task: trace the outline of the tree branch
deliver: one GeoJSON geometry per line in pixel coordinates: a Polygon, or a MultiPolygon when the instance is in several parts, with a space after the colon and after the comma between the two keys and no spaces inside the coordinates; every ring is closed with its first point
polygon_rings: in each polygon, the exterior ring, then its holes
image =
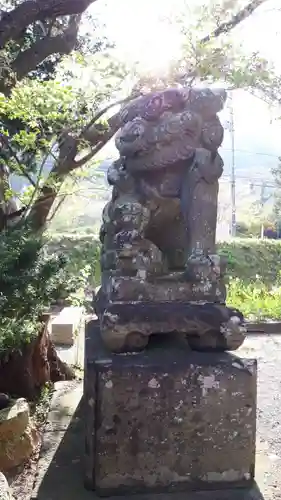
{"type": "Polygon", "coordinates": [[[63,194],[57,205],[53,211],[53,212],[49,218],[47,220],[48,225],[53,219],[57,213],[60,208],[62,204],[65,200],[67,196],[67,194],[63,194]]]}
{"type": "Polygon", "coordinates": [[[26,170],[24,166],[20,161],[16,154],[13,150],[9,143],[8,138],[5,137],[4,134],[1,134],[1,141],[8,149],[11,155],[15,160],[17,164],[22,175],[27,178],[31,185],[35,188],[36,184],[33,180],[32,178],[26,170]]]}
{"type": "Polygon", "coordinates": [[[135,95],[110,104],[98,112],[83,129],[77,138],[72,137],[66,133],[62,136],[61,140],[60,153],[58,161],[54,166],[50,174],[54,176],[54,180],[56,181],[56,185],[50,186],[47,181],[42,188],[39,196],[32,207],[29,216],[35,230],[43,230],[47,220],[47,218],[52,206],[67,175],[77,168],[81,167],[95,155],[113,136],[117,131],[120,124],[118,118],[119,114],[114,115],[111,119],[112,126],[102,135],[89,153],[85,155],[82,159],[75,161],[75,157],[78,149],[78,145],[81,140],[85,140],[87,133],[95,123],[98,120],[108,111],[113,107],[127,102],[135,97],[135,95]]]}
{"type": "Polygon", "coordinates": [[[98,120],[112,108],[119,105],[124,104],[135,98],[137,95],[135,94],[128,97],[109,104],[98,112],[93,117],[82,130],[77,138],[71,136],[65,133],[61,140],[62,144],[60,148],[60,156],[56,166],[54,167],[55,173],[64,176],[75,169],[84,165],[86,161],[89,161],[113,136],[117,131],[120,125],[119,116],[119,112],[109,119],[109,126],[108,130],[103,131],[100,133],[96,129],[94,132],[90,130],[98,120]],[[93,147],[89,154],[86,154],[83,163],[83,158],[75,162],[75,157],[77,153],[79,143],[84,140],[86,140],[91,143],[93,147]]]}
{"type": "MultiPolygon", "coordinates": [[[[135,93],[132,95],[109,104],[105,107],[100,110],[89,122],[80,133],[79,138],[81,141],[83,138],[87,138],[87,134],[93,125],[105,114],[112,108],[119,105],[124,104],[134,99],[140,95],[135,93]]],[[[117,132],[118,129],[120,124],[118,120],[115,120],[116,123],[114,123],[117,132]]],[[[113,117],[109,120],[113,125],[113,118],[114,118],[119,115],[118,114],[118,113],[113,117]]]]}
{"type": "MultiPolygon", "coordinates": [[[[94,116],[81,132],[77,138],[72,137],[66,134],[66,143],[61,145],[65,148],[65,154],[61,152],[59,161],[54,167],[52,171],[57,182],[56,187],[52,187],[47,184],[42,187],[41,193],[32,208],[31,213],[31,217],[35,230],[43,230],[49,213],[54,201],[65,178],[72,171],[82,166],[94,156],[114,135],[120,126],[120,116],[117,112],[109,121],[109,129],[100,134],[98,130],[92,130],[93,126],[111,107],[128,102],[138,96],[132,95],[130,97],[109,105],[94,116]],[[88,140],[93,146],[89,153],[76,162],[75,159],[78,148],[78,143],[83,140],[88,140]]],[[[251,15],[258,7],[268,0],[252,0],[247,6],[232,17],[230,21],[225,22],[218,26],[213,32],[206,36],[201,40],[201,44],[205,44],[224,33],[228,32],[241,22],[251,15]]],[[[0,44],[1,42],[1,21],[0,23],[0,44]]],[[[88,0],[88,4],[93,3],[88,0]]]]}
{"type": "Polygon", "coordinates": [[[20,34],[32,23],[38,20],[52,19],[57,17],[77,14],[81,14],[96,0],[26,0],[12,10],[3,15],[0,21],[0,48],[2,48],[10,39],[17,40],[20,34]]]}
{"type": "Polygon", "coordinates": [[[91,160],[105,145],[114,135],[116,133],[116,129],[112,128],[110,128],[108,132],[105,134],[103,136],[99,143],[96,144],[95,147],[90,150],[90,152],[80,159],[75,162],[71,171],[77,168],[79,168],[83,166],[91,160]]]}
{"type": "Polygon", "coordinates": [[[97,147],[96,147],[92,149],[80,159],[76,161],[74,166],[73,170],[77,168],[79,168],[83,166],[93,158],[95,154],[99,151],[100,147],[97,151],[97,147]]]}
{"type": "Polygon", "coordinates": [[[64,32],[54,37],[47,36],[37,41],[28,49],[19,53],[19,54],[12,64],[12,69],[16,74],[18,80],[23,79],[29,72],[33,70],[44,60],[49,56],[53,54],[68,54],[75,48],[81,15],[74,15],[70,17],[68,25],[64,32]]]}
{"type": "Polygon", "coordinates": [[[200,40],[200,44],[205,44],[213,39],[218,37],[223,34],[227,33],[239,24],[246,19],[259,7],[268,0],[252,0],[242,9],[236,14],[232,16],[230,20],[222,23],[211,33],[206,36],[200,40]]]}

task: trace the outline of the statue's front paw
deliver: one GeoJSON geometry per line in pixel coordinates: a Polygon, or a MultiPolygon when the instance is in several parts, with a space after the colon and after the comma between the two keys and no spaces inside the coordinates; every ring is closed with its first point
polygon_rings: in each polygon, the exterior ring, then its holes
{"type": "Polygon", "coordinates": [[[197,148],[195,152],[195,154],[194,161],[198,168],[200,169],[206,165],[209,165],[212,161],[212,152],[204,148],[197,148]]]}
{"type": "Polygon", "coordinates": [[[217,152],[214,157],[214,153],[206,149],[198,148],[195,153],[194,164],[198,170],[198,174],[205,179],[207,183],[212,183],[219,179],[222,174],[223,170],[223,160],[217,152]]]}

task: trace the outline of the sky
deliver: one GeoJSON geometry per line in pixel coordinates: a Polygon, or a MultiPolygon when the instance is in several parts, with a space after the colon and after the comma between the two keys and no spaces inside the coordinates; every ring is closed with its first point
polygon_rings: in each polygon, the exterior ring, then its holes
{"type": "MultiPolygon", "coordinates": [[[[192,20],[193,8],[201,3],[206,4],[208,0],[99,0],[91,6],[91,13],[96,16],[106,25],[106,29],[111,39],[115,40],[117,52],[122,59],[130,63],[138,60],[143,70],[157,70],[161,72],[180,50],[181,40],[177,27],[171,20],[176,12],[183,12],[182,18],[187,27],[192,20]]],[[[235,124],[235,144],[238,156],[244,156],[246,161],[254,164],[264,162],[269,171],[281,153],[281,121],[275,118],[281,116],[281,110],[275,107],[271,108],[262,101],[241,90],[233,92],[233,104],[235,124]]],[[[233,31],[234,42],[241,44],[245,52],[257,51],[275,65],[281,73],[281,59],[280,55],[281,37],[281,9],[280,0],[268,0],[265,6],[260,8],[249,18],[233,31]]],[[[229,133],[226,129],[223,147],[226,152],[227,162],[230,156],[227,152],[231,146],[231,138],[229,133]]],[[[222,116],[222,120],[226,122],[229,118],[229,111],[227,107],[222,116]]],[[[248,0],[237,0],[242,7],[248,0]]],[[[108,147],[112,150],[112,144],[108,147]]]]}
{"type": "MultiPolygon", "coordinates": [[[[171,21],[177,12],[181,12],[183,20],[187,26],[191,22],[196,8],[215,0],[106,0],[108,1],[98,0],[92,4],[90,11],[93,15],[97,15],[101,21],[105,23],[111,38],[115,39],[117,47],[126,59],[133,61],[137,59],[148,64],[152,61],[156,63],[157,59],[163,61],[173,57],[180,45],[180,40],[177,29],[171,21]]],[[[240,39],[246,50],[257,50],[280,66],[279,49],[281,40],[280,24],[281,18],[281,8],[279,0],[267,0],[266,4],[258,9],[255,13],[235,29],[235,37],[240,39]]],[[[236,0],[242,6],[247,4],[249,0],[236,0]]]]}

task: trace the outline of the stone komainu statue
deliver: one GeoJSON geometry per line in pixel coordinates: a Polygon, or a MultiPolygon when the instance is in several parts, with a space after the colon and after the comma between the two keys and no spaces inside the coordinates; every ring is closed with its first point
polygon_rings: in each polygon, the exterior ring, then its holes
{"type": "Polygon", "coordinates": [[[123,107],[120,112],[121,127],[116,138],[116,145],[121,157],[110,166],[108,173],[108,181],[113,187],[111,200],[104,209],[100,237],[102,244],[101,260],[102,284],[96,300],[96,311],[100,319],[102,336],[109,347],[116,352],[142,348],[146,345],[151,334],[177,332],[187,335],[190,346],[197,349],[235,349],[243,342],[245,330],[241,313],[225,306],[226,295],[223,280],[223,264],[215,252],[215,243],[218,190],[218,181],[223,171],[223,162],[218,152],[223,140],[223,128],[217,115],[223,108],[226,98],[225,90],[187,88],[173,88],[158,92],[154,92],[138,98],[123,107]]]}

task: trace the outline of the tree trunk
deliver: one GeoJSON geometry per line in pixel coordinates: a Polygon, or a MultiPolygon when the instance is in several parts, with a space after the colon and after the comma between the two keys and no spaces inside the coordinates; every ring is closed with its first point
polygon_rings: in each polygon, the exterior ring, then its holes
{"type": "Polygon", "coordinates": [[[62,54],[60,55],[69,54],[75,47],[81,16],[79,15],[74,15],[69,18],[68,25],[64,31],[55,36],[47,36],[37,41],[29,48],[23,51],[21,51],[11,65],[12,69],[16,75],[18,82],[26,76],[32,71],[36,69],[39,64],[52,54],[62,54]]]}
{"type": "Polygon", "coordinates": [[[6,199],[6,194],[11,188],[9,176],[9,171],[7,167],[0,163],[0,232],[7,227],[9,219],[12,219],[12,214],[17,212],[19,207],[16,201],[13,197],[6,199]]]}
{"type": "Polygon", "coordinates": [[[0,48],[3,48],[8,41],[13,40],[17,40],[27,27],[36,21],[43,21],[47,19],[53,19],[58,17],[78,14],[82,14],[95,0],[24,0],[12,10],[3,14],[0,20],[0,48]]]}
{"type": "Polygon", "coordinates": [[[37,337],[29,344],[23,346],[22,350],[17,350],[5,353],[0,356],[0,392],[26,398],[31,401],[38,396],[43,386],[49,382],[55,382],[61,380],[69,380],[75,377],[71,368],[61,361],[58,356],[49,334],[48,330],[48,326],[50,315],[45,315],[41,318],[43,325],[37,337]]]}
{"type": "Polygon", "coordinates": [[[32,224],[35,231],[44,231],[47,221],[47,219],[59,192],[67,176],[74,170],[83,166],[112,138],[119,128],[118,113],[109,119],[109,129],[102,135],[96,132],[94,133],[92,129],[88,127],[81,133],[81,137],[76,139],[66,134],[65,138],[61,145],[58,162],[53,168],[50,174],[53,181],[50,185],[47,180],[40,190],[37,198],[32,206],[28,217],[32,224]],[[74,161],[77,153],[78,145],[80,140],[88,141],[91,145],[91,152],[79,161],[74,161]]]}
{"type": "Polygon", "coordinates": [[[243,21],[253,14],[259,7],[267,2],[267,0],[251,0],[245,7],[241,9],[235,14],[227,21],[220,23],[215,30],[201,39],[200,44],[205,44],[212,40],[212,39],[217,38],[221,35],[229,32],[243,21]]]}
{"type": "MultiPolygon", "coordinates": [[[[39,20],[54,19],[61,16],[70,16],[68,26],[63,33],[53,37],[46,37],[37,41],[28,49],[19,53],[18,57],[10,64],[18,78],[9,84],[14,86],[17,79],[19,80],[25,76],[51,54],[68,53],[74,48],[80,20],[80,15],[96,0],[25,0],[10,11],[2,14],[0,21],[0,48],[5,46],[9,40],[17,40],[29,25],[39,20]]],[[[73,148],[60,164],[54,168],[53,172],[58,182],[56,187],[51,187],[47,184],[43,186],[30,212],[30,218],[33,222],[35,230],[40,230],[44,229],[48,215],[66,176],[73,170],[81,166],[81,161],[76,162],[73,148]]],[[[203,45],[223,34],[227,33],[247,18],[260,6],[268,0],[251,0],[245,7],[241,9],[227,21],[222,23],[212,32],[203,38],[199,44],[203,45]]],[[[105,133],[106,141],[102,140],[101,148],[113,135],[119,127],[109,125],[114,132],[105,133]]],[[[0,81],[0,88],[6,94],[10,89],[5,78],[0,81]]],[[[4,215],[0,197],[0,231],[3,225],[4,215]]],[[[91,131],[88,127],[84,135],[81,139],[86,139],[91,131]]],[[[100,148],[95,149],[95,142],[91,140],[95,154],[100,148]]],[[[93,157],[90,152],[89,158],[93,157]]],[[[101,139],[99,135],[97,142],[101,139]]]]}

